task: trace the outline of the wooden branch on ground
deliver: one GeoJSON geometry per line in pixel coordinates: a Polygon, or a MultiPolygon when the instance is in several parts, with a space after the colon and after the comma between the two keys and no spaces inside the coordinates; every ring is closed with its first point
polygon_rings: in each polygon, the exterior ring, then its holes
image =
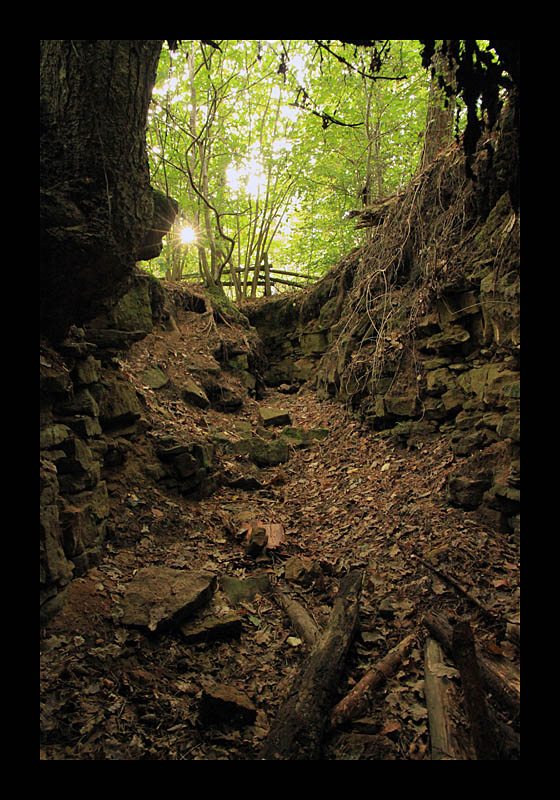
{"type": "Polygon", "coordinates": [[[277,587],[271,584],[271,593],[273,598],[289,617],[294,628],[302,640],[311,647],[315,645],[321,633],[318,627],[308,613],[299,603],[288,596],[277,587]]]}
{"type": "MultiPolygon", "coordinates": [[[[520,710],[520,684],[519,675],[514,666],[504,660],[493,660],[479,655],[478,659],[481,674],[486,690],[492,692],[498,701],[509,709],[515,716],[519,716],[520,710]]],[[[448,655],[453,656],[452,637],[452,627],[446,619],[433,613],[428,613],[424,619],[424,623],[430,632],[442,645],[448,655]]]]}
{"type": "Polygon", "coordinates": [[[445,572],[437,568],[429,562],[424,560],[415,553],[417,560],[454,588],[472,604],[476,607],[490,620],[495,621],[499,618],[495,613],[486,608],[484,605],[465,589],[465,587],[452,577],[445,572]]]}
{"type": "Polygon", "coordinates": [[[456,696],[456,690],[450,678],[452,668],[445,664],[443,657],[443,650],[435,639],[428,637],[425,644],[424,665],[424,690],[427,708],[431,746],[431,760],[471,760],[471,755],[468,751],[468,744],[462,741],[459,729],[454,721],[456,714],[454,710],[458,703],[456,696]]]}
{"type": "Polygon", "coordinates": [[[331,711],[330,720],[330,727],[333,728],[339,725],[346,723],[367,711],[373,691],[393,674],[411,648],[415,640],[415,635],[410,634],[391,650],[385,657],[372,667],[352,689],[331,711]]]}
{"type": "Polygon", "coordinates": [[[498,752],[493,725],[489,716],[486,700],[486,694],[476,653],[473,633],[469,622],[460,622],[453,627],[452,644],[453,656],[461,675],[466,710],[470,725],[470,729],[477,760],[498,760],[498,752]]]}
{"type": "Polygon", "coordinates": [[[347,653],[354,636],[358,621],[360,596],[363,577],[361,569],[349,573],[342,581],[327,626],[295,680],[288,697],[281,707],[264,744],[260,756],[261,760],[319,760],[323,736],[326,728],[334,694],[342,673],[347,653]]]}

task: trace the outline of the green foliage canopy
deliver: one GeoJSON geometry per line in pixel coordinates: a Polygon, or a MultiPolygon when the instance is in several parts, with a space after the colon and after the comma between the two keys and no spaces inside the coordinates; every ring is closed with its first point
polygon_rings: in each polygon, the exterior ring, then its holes
{"type": "Polygon", "coordinates": [[[146,265],[159,275],[177,279],[199,273],[207,283],[232,283],[233,270],[238,297],[259,292],[256,277],[264,264],[296,274],[296,284],[321,275],[368,234],[356,231],[350,213],[399,190],[420,166],[431,77],[423,67],[419,40],[390,40],[376,43],[375,48],[312,40],[223,40],[215,42],[183,40],[172,53],[168,48],[162,52],[149,120],[148,139],[152,184],[179,200],[180,216],[160,258],[146,265]],[[186,224],[196,233],[195,243],[184,244],[179,235],[186,224]]]}

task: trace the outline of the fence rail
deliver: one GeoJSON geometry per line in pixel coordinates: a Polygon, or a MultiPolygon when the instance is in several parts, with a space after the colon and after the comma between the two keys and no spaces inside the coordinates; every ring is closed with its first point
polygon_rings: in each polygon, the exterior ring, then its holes
{"type": "MultiPolygon", "coordinates": [[[[258,271],[263,276],[258,278],[257,283],[258,287],[266,286],[265,274],[268,270],[268,279],[271,285],[279,284],[291,286],[295,288],[306,288],[310,282],[318,280],[320,276],[314,275],[306,275],[295,272],[269,267],[266,269],[261,266],[258,271]],[[300,283],[290,280],[285,280],[277,276],[278,275],[293,277],[307,282],[305,283],[300,283]]],[[[190,279],[204,281],[204,276],[199,272],[191,272],[182,274],[182,279],[190,279]]],[[[235,273],[238,278],[241,285],[243,284],[245,270],[236,270],[235,273]]],[[[223,282],[225,281],[220,280],[220,284],[225,287],[235,287],[236,283],[232,280],[223,282]]],[[[222,273],[222,277],[231,277],[232,274],[230,269],[224,269],[222,273]]],[[[247,273],[255,273],[255,267],[250,267],[247,273]]],[[[254,277],[247,284],[248,287],[253,284],[254,277]]]]}

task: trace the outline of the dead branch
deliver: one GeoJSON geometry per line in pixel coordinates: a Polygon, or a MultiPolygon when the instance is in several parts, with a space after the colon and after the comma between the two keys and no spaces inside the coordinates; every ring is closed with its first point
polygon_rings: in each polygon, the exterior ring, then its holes
{"type": "Polygon", "coordinates": [[[315,645],[321,633],[318,627],[304,608],[296,601],[292,599],[283,592],[276,586],[271,585],[271,589],[272,597],[285,612],[290,619],[294,628],[303,641],[305,641],[311,648],[315,645]]]}
{"type": "Polygon", "coordinates": [[[428,714],[432,760],[471,760],[467,743],[463,741],[460,730],[455,722],[456,714],[454,710],[458,704],[455,687],[450,679],[452,672],[457,673],[454,669],[445,664],[443,657],[443,650],[435,639],[428,637],[425,645],[424,668],[424,690],[428,714]]]}
{"type": "MultiPolygon", "coordinates": [[[[503,659],[499,660],[491,660],[479,654],[478,660],[483,682],[487,690],[493,694],[495,698],[518,717],[520,710],[520,687],[519,674],[511,664],[503,659]]],[[[429,612],[424,619],[424,623],[430,632],[441,644],[449,656],[453,656],[452,642],[452,627],[444,617],[429,612]]]]}
{"type": "Polygon", "coordinates": [[[497,620],[498,616],[487,608],[471,594],[468,591],[464,586],[451,576],[436,567],[416,554],[415,555],[417,560],[454,588],[461,595],[482,612],[485,617],[493,621],[497,620]]]}
{"type": "Polygon", "coordinates": [[[397,645],[380,661],[372,667],[352,689],[333,709],[330,716],[330,727],[333,728],[359,716],[367,710],[373,691],[393,674],[411,648],[415,640],[415,635],[411,634],[406,637],[397,645]]]}
{"type": "Polygon", "coordinates": [[[319,760],[322,741],[334,695],[344,667],[345,660],[357,626],[363,574],[362,570],[354,570],[343,579],[327,626],[297,677],[287,698],[281,707],[262,749],[260,759],[265,760],[319,760]]]}

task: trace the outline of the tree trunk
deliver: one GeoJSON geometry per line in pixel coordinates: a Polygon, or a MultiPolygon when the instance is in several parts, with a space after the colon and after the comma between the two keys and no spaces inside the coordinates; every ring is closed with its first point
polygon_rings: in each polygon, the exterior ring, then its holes
{"type": "Polygon", "coordinates": [[[323,734],[325,730],[334,694],[342,673],[348,649],[352,641],[358,620],[359,604],[363,575],[360,570],[350,572],[342,582],[328,624],[298,676],[288,698],[281,708],[262,749],[261,760],[317,760],[320,756],[323,734]]]}
{"type": "Polygon", "coordinates": [[[455,102],[453,98],[447,98],[439,83],[439,76],[442,76],[446,84],[451,87],[455,87],[455,79],[453,70],[445,54],[446,44],[444,39],[441,44],[435,51],[432,62],[432,78],[430,89],[422,158],[422,168],[431,162],[437,154],[451,142],[453,133],[453,123],[455,107],[455,102]]]}
{"type": "Polygon", "coordinates": [[[41,330],[48,335],[62,335],[71,323],[79,324],[95,315],[104,299],[116,293],[133,271],[136,257],[152,219],[154,207],[145,142],[147,115],[163,40],[42,40],[40,49],[41,105],[40,153],[41,163],[41,330]]]}

